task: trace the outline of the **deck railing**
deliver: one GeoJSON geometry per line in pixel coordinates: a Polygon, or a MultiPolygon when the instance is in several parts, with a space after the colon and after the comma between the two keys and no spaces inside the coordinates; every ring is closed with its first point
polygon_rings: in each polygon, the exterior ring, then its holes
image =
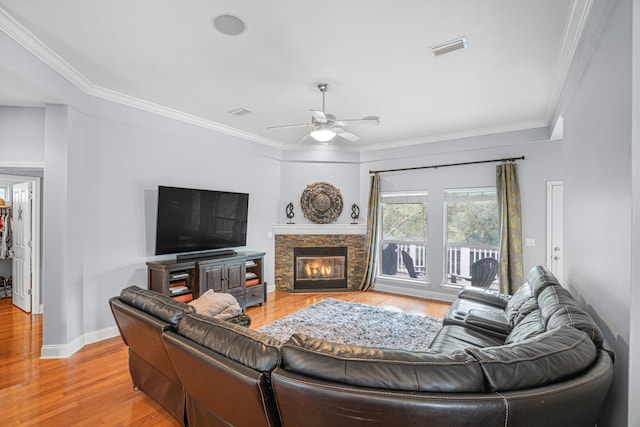
{"type": "MultiPolygon", "coordinates": [[[[383,242],[382,262],[383,266],[382,272],[386,275],[398,275],[409,277],[409,272],[403,260],[402,251],[406,252],[411,258],[413,262],[413,267],[417,275],[417,279],[422,280],[428,278],[428,274],[426,262],[426,248],[424,244],[407,241],[388,240],[383,242]],[[384,251],[390,245],[395,245],[396,250],[394,254],[395,260],[384,259],[386,255],[395,251],[390,250],[384,251]]],[[[480,259],[489,257],[499,259],[499,252],[497,248],[482,247],[475,245],[471,246],[467,245],[450,246],[447,250],[447,278],[451,274],[470,277],[470,268],[473,263],[480,259]]]]}

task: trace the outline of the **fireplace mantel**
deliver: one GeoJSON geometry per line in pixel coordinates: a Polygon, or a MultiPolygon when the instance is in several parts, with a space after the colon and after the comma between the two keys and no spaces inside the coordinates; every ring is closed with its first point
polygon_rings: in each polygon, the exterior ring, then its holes
{"type": "Polygon", "coordinates": [[[289,235],[325,235],[348,234],[366,234],[366,224],[273,224],[272,229],[274,234],[289,235]]]}

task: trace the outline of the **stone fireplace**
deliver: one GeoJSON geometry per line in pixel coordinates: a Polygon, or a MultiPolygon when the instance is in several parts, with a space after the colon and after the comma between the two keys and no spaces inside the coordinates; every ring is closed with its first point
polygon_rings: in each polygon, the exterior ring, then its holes
{"type": "Polygon", "coordinates": [[[365,259],[365,240],[366,226],[362,224],[280,224],[273,227],[275,238],[275,284],[277,290],[292,292],[339,291],[354,291],[358,289],[364,275],[365,259]]]}

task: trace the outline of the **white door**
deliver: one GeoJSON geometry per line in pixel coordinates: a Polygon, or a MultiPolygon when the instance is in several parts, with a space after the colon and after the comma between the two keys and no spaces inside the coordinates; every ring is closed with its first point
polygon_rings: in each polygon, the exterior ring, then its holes
{"type": "Polygon", "coordinates": [[[563,214],[563,181],[551,181],[547,183],[547,266],[561,283],[563,282],[563,233],[563,224],[562,220],[563,214]]]}
{"type": "Polygon", "coordinates": [[[26,182],[13,185],[12,221],[13,241],[13,288],[12,301],[14,305],[27,312],[31,312],[31,203],[31,182],[26,182]]]}

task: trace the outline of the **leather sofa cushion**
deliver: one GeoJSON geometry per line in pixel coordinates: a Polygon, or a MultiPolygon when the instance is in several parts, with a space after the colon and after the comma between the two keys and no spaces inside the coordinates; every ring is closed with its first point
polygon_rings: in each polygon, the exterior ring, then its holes
{"type": "Polygon", "coordinates": [[[530,287],[528,283],[524,283],[513,295],[511,299],[507,303],[505,307],[505,315],[509,321],[512,327],[515,323],[515,320],[518,316],[520,310],[529,300],[534,299],[533,294],[530,287]]]}
{"type": "Polygon", "coordinates": [[[596,359],[597,351],[591,339],[583,332],[577,329],[569,327],[559,327],[519,343],[490,348],[470,348],[466,351],[477,358],[483,370],[489,390],[493,392],[525,389],[554,383],[573,376],[588,368],[596,359]]]}
{"type": "Polygon", "coordinates": [[[471,328],[457,325],[444,325],[432,342],[429,348],[431,351],[446,353],[457,351],[463,351],[469,347],[490,347],[504,344],[504,337],[501,338],[475,328],[471,328]]]}
{"type": "Polygon", "coordinates": [[[452,304],[443,322],[445,324],[456,324],[461,325],[465,323],[465,319],[469,312],[473,310],[482,310],[497,316],[501,315],[504,316],[504,309],[489,305],[478,300],[458,298],[452,304]]]}
{"type": "Polygon", "coordinates": [[[357,386],[394,390],[440,392],[478,392],[484,390],[484,378],[476,360],[464,352],[441,353],[431,352],[415,352],[377,348],[373,348],[333,343],[299,334],[295,334],[282,346],[283,368],[304,375],[324,380],[357,386]]]}
{"type": "Polygon", "coordinates": [[[280,342],[274,338],[239,325],[225,321],[197,314],[190,314],[182,319],[177,330],[178,334],[187,338],[230,359],[261,372],[270,372],[280,363],[280,342]]]}
{"type": "Polygon", "coordinates": [[[556,278],[549,269],[543,266],[539,265],[530,269],[526,276],[526,279],[530,286],[534,296],[537,298],[542,291],[549,285],[555,285],[560,286],[560,285],[556,278]]]}
{"type": "Polygon", "coordinates": [[[505,344],[510,344],[520,342],[538,335],[545,333],[546,329],[542,322],[540,310],[536,309],[530,313],[521,321],[515,326],[505,340],[505,344]]]}
{"type": "Polygon", "coordinates": [[[516,326],[530,314],[530,313],[539,308],[536,298],[532,296],[532,297],[526,300],[523,304],[517,311],[511,321],[512,328],[516,326]]]}
{"type": "Polygon", "coordinates": [[[545,325],[546,329],[553,329],[562,326],[570,326],[581,330],[587,334],[598,348],[601,348],[603,343],[603,336],[599,328],[591,316],[582,309],[575,300],[569,291],[559,285],[548,286],[542,291],[538,297],[538,304],[541,310],[543,324],[545,325]]]}
{"type": "Polygon", "coordinates": [[[489,311],[477,309],[471,309],[465,319],[465,325],[475,326],[490,331],[494,331],[505,336],[506,336],[510,333],[512,328],[510,323],[504,313],[494,313],[489,311]]]}
{"type": "Polygon", "coordinates": [[[120,296],[121,301],[156,317],[176,327],[180,321],[186,314],[194,312],[193,308],[185,303],[177,301],[169,297],[150,290],[143,289],[137,286],[133,285],[122,290],[120,296]]]}
{"type": "Polygon", "coordinates": [[[483,288],[465,287],[458,292],[458,298],[460,299],[477,301],[483,304],[502,309],[504,309],[511,297],[510,295],[502,294],[497,291],[483,288]]]}

